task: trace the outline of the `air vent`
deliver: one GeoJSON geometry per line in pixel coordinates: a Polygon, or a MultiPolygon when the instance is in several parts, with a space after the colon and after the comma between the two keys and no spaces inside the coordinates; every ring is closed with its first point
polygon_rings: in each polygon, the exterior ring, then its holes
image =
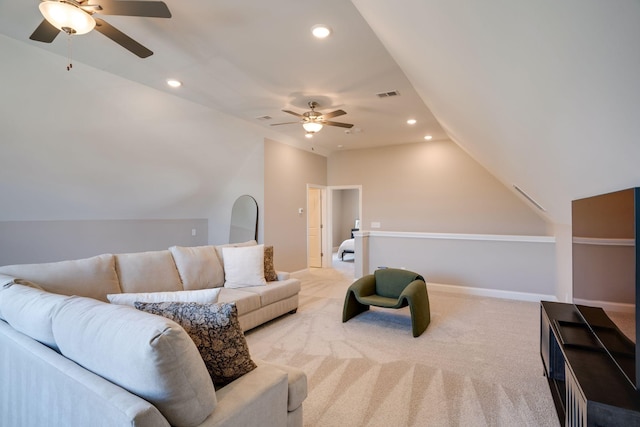
{"type": "Polygon", "coordinates": [[[531,197],[520,188],[516,185],[514,183],[513,187],[524,197],[539,209],[544,212],[547,210],[543,207],[531,197]]]}
{"type": "Polygon", "coordinates": [[[265,115],[266,116],[262,116],[255,118],[258,120],[266,121],[267,120],[271,120],[272,118],[271,116],[265,115]]]}
{"type": "Polygon", "coordinates": [[[396,90],[393,91],[376,93],[378,94],[375,95],[380,98],[384,98],[396,96],[398,96],[401,94],[396,90]]]}

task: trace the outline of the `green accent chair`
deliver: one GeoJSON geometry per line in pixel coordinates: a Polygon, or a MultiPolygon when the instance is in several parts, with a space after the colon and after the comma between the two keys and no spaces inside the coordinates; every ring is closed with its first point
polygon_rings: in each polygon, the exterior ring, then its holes
{"type": "Polygon", "coordinates": [[[376,270],[373,274],[364,276],[354,282],[348,289],[345,299],[343,310],[343,323],[357,315],[368,310],[372,306],[397,309],[409,306],[411,315],[413,336],[418,337],[425,331],[430,322],[430,308],[425,280],[421,275],[407,270],[390,268],[376,270]]]}

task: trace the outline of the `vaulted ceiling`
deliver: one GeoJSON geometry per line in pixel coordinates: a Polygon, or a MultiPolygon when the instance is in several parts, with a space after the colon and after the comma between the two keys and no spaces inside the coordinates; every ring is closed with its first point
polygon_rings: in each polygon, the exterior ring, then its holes
{"type": "MultiPolygon", "coordinates": [[[[570,199],[640,185],[640,144],[636,141],[640,126],[640,4],[635,0],[581,0],[512,2],[501,0],[414,0],[401,3],[382,0],[337,0],[207,1],[167,2],[174,17],[167,19],[103,16],[106,20],[155,52],[149,59],[139,59],[95,31],[68,41],[62,34],[50,45],[32,41],[28,37],[41,21],[37,0],[0,2],[0,44],[3,48],[2,75],[15,80],[3,83],[2,120],[7,127],[42,123],[55,129],[57,120],[102,126],[118,150],[132,149],[127,139],[141,137],[133,128],[122,134],[108,125],[134,110],[143,124],[149,109],[163,109],[162,92],[186,100],[171,105],[171,114],[187,113],[203,121],[230,122],[253,138],[262,135],[293,144],[310,144],[299,125],[269,126],[294,118],[280,110],[306,111],[307,101],[319,101],[322,112],[340,108],[348,113],[334,120],[355,124],[350,134],[339,128],[325,128],[310,142],[321,152],[423,141],[427,133],[438,139],[451,138],[509,187],[515,184],[546,209],[545,216],[555,223],[570,223],[570,199]],[[331,26],[334,34],[324,41],[311,38],[310,28],[320,22],[331,26]],[[170,77],[183,81],[181,89],[170,89],[165,82],[170,77]],[[381,98],[375,94],[395,90],[400,96],[381,98]],[[32,103],[33,117],[27,117],[25,103],[32,103]],[[126,102],[128,110],[118,111],[118,102],[126,102]],[[92,99],[84,106],[77,101],[83,96],[92,99]],[[70,55],[75,68],[65,71],[70,55]],[[144,96],[131,85],[144,85],[144,96]],[[416,125],[406,125],[407,118],[416,118],[416,125]],[[45,110],[52,116],[42,120],[45,110]]],[[[195,185],[189,171],[170,164],[183,182],[174,181],[176,213],[186,184],[195,185]]],[[[58,148],[102,159],[99,167],[107,169],[111,160],[70,142],[58,148]]],[[[21,154],[55,151],[47,142],[47,133],[43,129],[30,148],[21,154]]],[[[208,149],[205,144],[190,141],[192,151],[183,155],[205,171],[208,167],[195,152],[208,149]]],[[[145,123],[158,127],[156,133],[176,132],[165,123],[145,123]]],[[[170,147],[159,147],[151,156],[174,153],[170,147]]],[[[124,168],[140,167],[134,157],[124,168]]],[[[193,139],[204,139],[208,130],[201,130],[193,139]]],[[[221,170],[229,171],[223,160],[216,160],[221,170]]],[[[229,143],[224,150],[233,151],[241,148],[229,143]]],[[[7,145],[7,133],[0,144],[7,145]]]]}

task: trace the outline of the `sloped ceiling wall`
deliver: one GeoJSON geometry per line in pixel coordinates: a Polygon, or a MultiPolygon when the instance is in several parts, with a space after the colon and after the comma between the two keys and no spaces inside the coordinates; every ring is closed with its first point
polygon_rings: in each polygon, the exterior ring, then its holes
{"type": "Polygon", "coordinates": [[[550,220],[557,224],[570,224],[570,200],[577,198],[640,185],[640,2],[633,0],[602,1],[598,0],[528,1],[488,0],[480,2],[469,0],[415,0],[401,4],[383,0],[352,0],[356,6],[406,74],[422,98],[452,138],[509,187],[515,183],[546,208],[550,220]]]}
{"type": "Polygon", "coordinates": [[[262,174],[264,131],[232,117],[79,63],[70,72],[66,71],[64,58],[0,35],[0,49],[5,60],[0,61],[0,73],[4,80],[0,88],[0,194],[2,198],[1,221],[38,220],[192,218],[214,218],[222,200],[226,223],[234,198],[249,191],[261,200],[263,189],[261,178],[247,184],[241,175],[249,169],[262,174]],[[225,194],[228,188],[236,189],[236,194],[225,194]]]}

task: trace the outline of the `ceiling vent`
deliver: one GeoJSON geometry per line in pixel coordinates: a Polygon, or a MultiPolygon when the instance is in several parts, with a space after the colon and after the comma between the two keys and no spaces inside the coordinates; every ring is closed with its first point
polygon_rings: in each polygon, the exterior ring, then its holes
{"type": "Polygon", "coordinates": [[[376,93],[378,94],[375,95],[380,98],[384,98],[396,96],[398,96],[401,94],[396,90],[393,91],[376,93]]]}
{"type": "Polygon", "coordinates": [[[271,116],[266,115],[258,117],[255,119],[264,121],[268,120],[271,120],[272,118],[271,116]]]}

